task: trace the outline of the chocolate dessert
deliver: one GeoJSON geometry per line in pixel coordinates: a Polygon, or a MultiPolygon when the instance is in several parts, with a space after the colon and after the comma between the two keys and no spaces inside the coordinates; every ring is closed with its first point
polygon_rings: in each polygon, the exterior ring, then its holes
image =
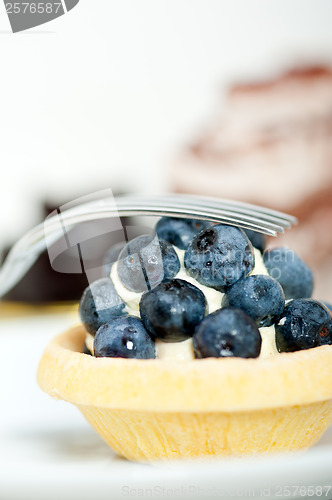
{"type": "MultiPolygon", "coordinates": [[[[14,303],[23,303],[33,305],[41,305],[53,303],[78,302],[84,289],[88,285],[89,279],[97,279],[107,275],[111,264],[115,261],[120,250],[125,243],[123,230],[117,230],[116,224],[114,224],[114,230],[82,242],[80,250],[83,257],[84,263],[78,257],[77,247],[70,247],[51,263],[48,250],[43,251],[33,265],[14,287],[3,297],[3,304],[14,303]]],[[[57,205],[46,201],[41,208],[41,221],[55,210],[57,205]]],[[[85,223],[84,232],[94,234],[94,228],[98,225],[98,221],[85,223]]],[[[10,249],[8,245],[4,250],[0,263],[4,260],[10,249]]],[[[133,224],[133,219],[127,218],[122,224],[133,224]]],[[[112,228],[112,219],[108,224],[108,228],[112,228]]],[[[75,227],[72,231],[76,231],[75,227]]]]}

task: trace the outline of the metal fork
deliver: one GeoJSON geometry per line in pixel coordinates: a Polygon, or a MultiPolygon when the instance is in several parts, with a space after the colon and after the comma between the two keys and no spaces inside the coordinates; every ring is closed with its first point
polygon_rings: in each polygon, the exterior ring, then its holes
{"type": "Polygon", "coordinates": [[[79,205],[57,213],[29,231],[13,246],[0,270],[0,297],[7,293],[23,277],[46,247],[60,239],[67,232],[79,223],[109,218],[115,218],[144,215],[149,216],[170,216],[184,218],[191,218],[232,225],[246,229],[254,230],[268,235],[275,236],[297,222],[295,217],[273,210],[251,204],[222,199],[190,195],[169,194],[158,196],[134,195],[126,195],[101,199],[79,205]]]}

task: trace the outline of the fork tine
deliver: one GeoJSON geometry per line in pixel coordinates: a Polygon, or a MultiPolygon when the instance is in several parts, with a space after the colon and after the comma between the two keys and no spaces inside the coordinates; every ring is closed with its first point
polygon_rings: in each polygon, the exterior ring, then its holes
{"type": "Polygon", "coordinates": [[[156,198],[146,198],[129,203],[127,200],[118,201],[117,206],[119,210],[124,206],[133,210],[151,209],[155,211],[156,207],[168,213],[178,212],[180,218],[184,214],[193,218],[205,218],[212,221],[218,222],[238,224],[242,225],[247,224],[247,228],[255,229],[264,231],[271,230],[273,234],[284,231],[284,227],[289,227],[289,224],[274,218],[275,223],[253,215],[248,215],[239,211],[236,212],[229,209],[228,210],[207,206],[197,207],[197,204],[193,204],[173,201],[171,206],[169,201],[156,198]]]}
{"type": "Polygon", "coordinates": [[[191,201],[196,206],[208,207],[223,211],[224,210],[229,210],[242,214],[240,215],[246,214],[250,216],[258,215],[260,220],[261,219],[282,225],[283,227],[288,228],[293,224],[297,224],[297,219],[290,215],[274,210],[247,203],[224,199],[213,198],[201,196],[182,194],[169,194],[155,197],[140,195],[130,195],[130,199],[141,200],[145,199],[146,200],[159,202],[161,201],[174,203],[174,201],[181,203],[182,202],[191,201]]]}
{"type": "Polygon", "coordinates": [[[171,206],[169,203],[159,201],[159,204],[154,200],[148,202],[146,197],[144,200],[129,202],[129,198],[120,200],[116,200],[116,205],[113,201],[108,207],[107,202],[103,204],[102,211],[99,204],[91,203],[73,208],[62,213],[62,218],[66,223],[69,228],[73,222],[77,223],[77,211],[81,221],[100,219],[109,217],[120,216],[124,217],[141,215],[162,216],[173,216],[185,218],[193,218],[233,225],[262,232],[271,235],[276,236],[278,232],[284,232],[284,227],[267,222],[255,217],[250,217],[246,215],[236,214],[230,211],[227,212],[222,210],[218,211],[209,209],[203,210],[194,205],[174,204],[174,200],[171,206]]]}
{"type": "Polygon", "coordinates": [[[297,222],[295,217],[276,211],[257,206],[244,203],[242,205],[241,203],[229,202],[228,200],[208,199],[199,197],[196,199],[190,196],[186,196],[185,199],[195,199],[195,203],[204,206],[208,206],[216,209],[223,210],[231,210],[240,214],[255,215],[264,220],[277,223],[285,227],[289,227],[297,222]]]}
{"type": "Polygon", "coordinates": [[[230,207],[218,207],[214,204],[198,203],[189,203],[186,201],[176,200],[176,202],[170,199],[162,200],[156,198],[142,201],[134,201],[139,206],[146,206],[148,203],[161,208],[168,208],[171,203],[174,207],[182,210],[191,208],[197,212],[198,207],[201,210],[208,211],[214,215],[228,216],[232,218],[238,216],[250,222],[250,221],[255,223],[262,222],[268,227],[273,227],[278,226],[278,231],[280,227],[289,228],[291,225],[289,221],[280,219],[275,216],[263,216],[260,214],[256,214],[247,210],[234,210],[230,207]]]}
{"type": "Polygon", "coordinates": [[[231,207],[235,209],[237,208],[241,210],[246,209],[252,212],[256,212],[260,214],[270,215],[282,219],[290,221],[292,223],[296,223],[297,221],[296,217],[293,216],[280,211],[258,205],[253,204],[245,202],[237,201],[228,199],[212,197],[205,197],[201,195],[184,194],[183,197],[195,199],[200,199],[204,202],[209,203],[216,203],[217,206],[225,205],[231,207]]]}
{"type": "MultiPolygon", "coordinates": [[[[106,208],[106,212],[100,217],[114,216],[114,210],[119,211],[119,215],[129,216],[141,213],[147,215],[161,216],[166,215],[171,215],[179,217],[187,217],[201,219],[206,219],[212,221],[235,225],[269,234],[276,236],[278,232],[284,232],[284,228],[290,227],[291,218],[287,221],[287,215],[283,213],[283,220],[274,215],[264,217],[254,211],[246,209],[242,211],[239,207],[235,211],[227,204],[227,208],[220,208],[215,201],[208,198],[200,198],[203,202],[196,203],[196,197],[190,196],[188,202],[186,196],[184,200],[182,195],[166,195],[158,196],[136,195],[123,195],[111,200],[103,200],[103,212],[106,208]]],[[[75,207],[79,212],[84,211],[86,217],[91,218],[89,212],[101,213],[101,208],[100,201],[75,207]]],[[[71,217],[71,213],[66,215],[71,217]]],[[[223,202],[224,207],[227,203],[223,202]]]]}
{"type": "Polygon", "coordinates": [[[284,228],[280,226],[268,224],[252,219],[250,220],[234,216],[218,215],[212,212],[204,212],[202,211],[198,212],[191,209],[181,207],[180,209],[165,207],[156,208],[156,206],[146,207],[133,206],[124,209],[120,207],[118,209],[119,216],[134,216],[139,215],[166,216],[170,216],[184,218],[191,218],[205,220],[218,223],[233,225],[275,236],[279,233],[284,233],[284,228]]]}
{"type": "Polygon", "coordinates": [[[125,209],[120,207],[118,209],[119,216],[135,216],[139,213],[143,215],[162,216],[171,216],[183,218],[191,218],[204,220],[237,226],[248,229],[250,229],[270,235],[275,236],[279,233],[283,233],[285,228],[275,225],[260,224],[254,220],[250,221],[239,217],[222,215],[216,215],[211,212],[204,212],[202,211],[198,212],[191,209],[180,208],[180,210],[175,208],[163,207],[156,208],[155,205],[150,207],[146,206],[143,208],[136,206],[129,207],[125,209]]]}

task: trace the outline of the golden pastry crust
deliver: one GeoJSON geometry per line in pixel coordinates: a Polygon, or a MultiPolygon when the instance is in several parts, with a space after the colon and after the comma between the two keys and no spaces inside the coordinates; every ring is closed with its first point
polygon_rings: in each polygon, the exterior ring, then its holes
{"type": "Polygon", "coordinates": [[[264,453],[285,452],[307,448],[316,443],[331,422],[332,400],[322,402],[274,409],[240,412],[163,412],[120,410],[87,406],[78,406],[79,410],[102,437],[117,453],[131,460],[146,461],[168,459],[185,459],[221,456],[255,455],[264,453]]]}
{"type": "Polygon", "coordinates": [[[280,354],[267,359],[218,358],[209,358],[186,361],[167,361],[159,359],[141,360],[118,358],[96,358],[81,353],[86,333],[84,326],[77,326],[58,336],[48,345],[41,360],[38,372],[38,383],[43,390],[53,396],[81,405],[97,406],[103,408],[148,411],[168,411],[231,412],[268,409],[326,401],[332,398],[332,346],[323,346],[308,350],[280,354]]]}
{"type": "Polygon", "coordinates": [[[83,326],[77,326],[54,339],[45,350],[38,369],[38,382],[41,388],[52,396],[74,403],[94,428],[117,453],[132,460],[145,461],[181,458],[187,459],[226,455],[252,454],[303,449],[315,444],[332,421],[332,346],[324,346],[309,350],[282,354],[263,359],[213,358],[184,361],[168,361],[160,359],[142,360],[115,358],[96,358],[82,353],[86,332],[83,326]]]}

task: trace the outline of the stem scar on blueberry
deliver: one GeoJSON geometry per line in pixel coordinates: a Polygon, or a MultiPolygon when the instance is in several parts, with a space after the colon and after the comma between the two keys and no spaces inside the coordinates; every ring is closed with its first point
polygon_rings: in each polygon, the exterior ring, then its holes
{"type": "Polygon", "coordinates": [[[227,341],[221,341],[221,346],[222,350],[227,351],[231,351],[233,347],[233,344],[231,342],[227,341]]]}
{"type": "Polygon", "coordinates": [[[215,231],[211,229],[210,230],[206,230],[203,234],[197,241],[197,245],[198,249],[202,251],[206,250],[211,246],[212,246],[215,241],[216,237],[215,231]]]}

